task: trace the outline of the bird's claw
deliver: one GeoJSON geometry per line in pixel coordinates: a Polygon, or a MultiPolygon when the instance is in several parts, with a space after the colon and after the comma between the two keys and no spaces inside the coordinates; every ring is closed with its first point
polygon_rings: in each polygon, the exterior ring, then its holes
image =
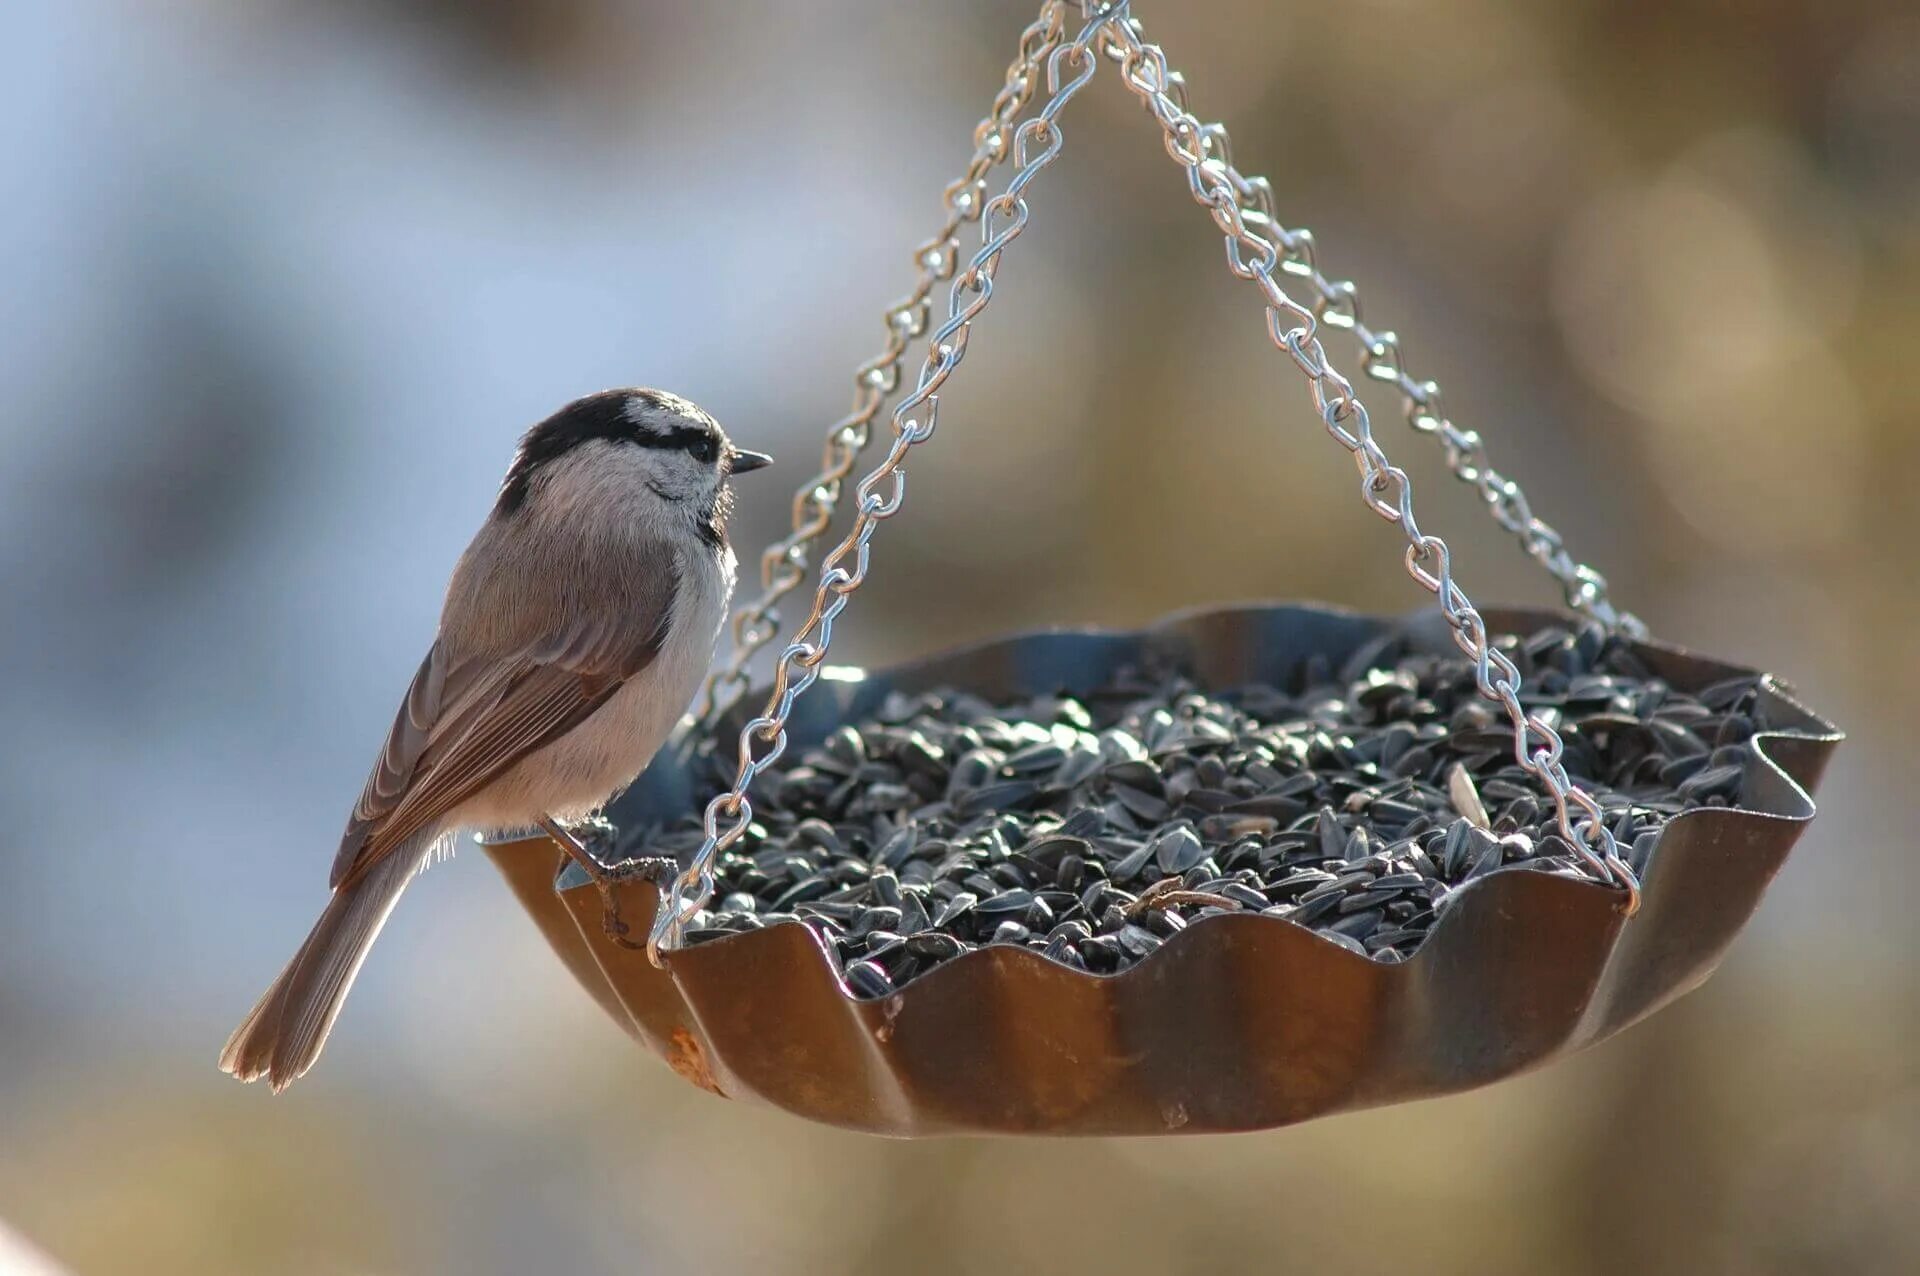
{"type": "Polygon", "coordinates": [[[645,951],[646,945],[630,938],[630,929],[619,916],[618,904],[612,889],[613,885],[635,881],[644,881],[659,886],[669,882],[679,871],[677,862],[670,857],[644,856],[629,858],[614,864],[604,865],[605,879],[595,881],[601,892],[604,907],[603,931],[612,942],[628,950],[645,951]]]}
{"type": "Polygon", "coordinates": [[[608,893],[603,896],[603,931],[609,940],[622,947],[632,950],[645,950],[645,944],[636,942],[630,938],[630,929],[620,917],[617,901],[608,893]]]}
{"type": "Polygon", "coordinates": [[[612,827],[604,821],[595,821],[568,829],[550,817],[544,817],[539,824],[566,852],[569,858],[582,870],[599,894],[603,907],[603,931],[614,944],[633,950],[643,950],[645,945],[630,938],[631,932],[620,916],[614,886],[637,880],[661,885],[672,880],[680,868],[672,857],[652,856],[631,857],[613,864],[605,864],[587,846],[575,830],[610,839],[612,827]]]}
{"type": "Polygon", "coordinates": [[[629,858],[604,866],[608,878],[615,882],[644,881],[663,886],[670,882],[680,872],[677,860],[666,856],[641,856],[629,858]]]}

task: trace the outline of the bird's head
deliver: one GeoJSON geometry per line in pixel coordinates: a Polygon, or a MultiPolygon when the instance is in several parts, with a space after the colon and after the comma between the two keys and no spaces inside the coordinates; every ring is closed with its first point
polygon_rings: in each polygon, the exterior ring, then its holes
{"type": "Polygon", "coordinates": [[[703,526],[722,526],[731,501],[727,479],[771,464],[770,456],[737,448],[711,414],[685,398],[649,387],[602,391],[573,401],[529,430],[522,439],[495,506],[496,517],[511,518],[532,505],[548,505],[558,514],[579,502],[638,499],[646,492],[669,510],[683,512],[703,526]]]}

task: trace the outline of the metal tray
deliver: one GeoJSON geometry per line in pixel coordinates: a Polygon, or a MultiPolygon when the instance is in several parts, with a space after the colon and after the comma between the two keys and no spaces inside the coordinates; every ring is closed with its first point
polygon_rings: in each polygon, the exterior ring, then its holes
{"type": "MultiPolygon", "coordinates": [[[[857,1001],[841,984],[820,941],[801,923],[778,925],[673,952],[665,972],[604,936],[600,899],[552,843],[538,837],[490,845],[489,854],[567,967],[613,1019],[687,1080],[723,1096],[765,1103],[828,1124],[893,1136],[975,1133],[1123,1135],[1241,1131],[1281,1126],[1324,1114],[1467,1090],[1528,1069],[1612,1035],[1697,986],[1715,969],[1816,809],[1810,796],[1840,735],[1768,675],[1740,807],[1689,811],[1667,824],[1645,874],[1642,910],[1625,921],[1614,888],[1510,868],[1467,884],[1409,961],[1377,964],[1279,917],[1217,914],[1193,923],[1138,966],[1108,977],[1069,969],[1025,948],[987,947],[944,963],[885,1000],[857,1001]]],[[[875,706],[888,690],[957,685],[993,697],[1090,688],[1150,648],[1174,653],[1210,685],[1279,679],[1315,652],[1334,662],[1391,629],[1420,649],[1452,650],[1438,613],[1394,621],[1305,606],[1246,606],[1180,614],[1136,633],[1058,632],[1017,636],[884,671],[835,670],[801,700],[789,730],[799,748],[875,706]]],[[[694,739],[683,732],[610,812],[621,829],[639,829],[690,809],[698,799],[686,764],[694,739]]],[[[1650,642],[1638,648],[1654,672],[1685,690],[1751,671],[1650,642]]],[[[622,916],[643,935],[659,900],[652,886],[623,886],[622,916]]],[[[1550,611],[1488,612],[1490,632],[1526,631],[1568,619],[1550,611]]]]}

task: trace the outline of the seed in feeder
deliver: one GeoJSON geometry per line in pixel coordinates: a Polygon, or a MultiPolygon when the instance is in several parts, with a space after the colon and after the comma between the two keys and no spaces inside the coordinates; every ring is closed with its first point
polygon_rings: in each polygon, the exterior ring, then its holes
{"type": "Polygon", "coordinates": [[[966,951],[968,946],[956,936],[938,931],[924,931],[907,938],[904,942],[905,949],[910,955],[930,963],[945,961],[966,951]]]}
{"type": "Polygon", "coordinates": [[[934,920],[935,927],[946,927],[960,919],[976,906],[977,898],[972,892],[962,891],[954,895],[944,903],[934,920]]]}
{"type": "Polygon", "coordinates": [[[1448,790],[1454,810],[1471,824],[1482,829],[1490,829],[1492,825],[1471,774],[1463,764],[1456,762],[1448,769],[1448,790]]]}
{"type": "Polygon", "coordinates": [[[1154,841],[1154,857],[1163,871],[1176,874],[1183,873],[1195,866],[1206,856],[1206,846],[1191,826],[1182,825],[1167,830],[1154,841]]]}
{"type": "Polygon", "coordinates": [[[997,943],[1019,943],[1025,941],[1031,934],[1030,929],[1019,921],[1009,919],[1000,921],[994,930],[990,942],[997,943]]]}
{"type": "MultiPolygon", "coordinates": [[[[776,761],[756,791],[755,822],[717,866],[717,903],[686,936],[696,944],[799,918],[835,948],[855,995],[878,997],[983,943],[1017,944],[1097,974],[1127,969],[1189,923],[1236,911],[1285,918],[1379,962],[1410,959],[1462,884],[1508,868],[1584,876],[1534,778],[1518,765],[1506,726],[1477,693],[1474,668],[1456,656],[1404,655],[1399,638],[1369,644],[1335,673],[1319,658],[1282,686],[1203,689],[1173,669],[1128,669],[1081,697],[1038,696],[995,704],[959,691],[888,695],[880,710],[776,761]]],[[[1545,630],[1501,647],[1523,670],[1522,702],[1562,731],[1567,765],[1596,801],[1630,865],[1643,870],[1672,814],[1737,798],[1755,730],[1756,679],[1733,679],[1691,695],[1653,679],[1629,646],[1586,628],[1545,630]]],[[[697,815],[624,848],[685,856],[704,840],[697,815]]],[[[731,779],[716,757],[712,784],[731,779]]]]}
{"type": "Polygon", "coordinates": [[[1113,863],[1111,871],[1114,880],[1129,881],[1137,879],[1159,849],[1154,842],[1143,842],[1135,849],[1113,863]]]}
{"type": "Polygon", "coordinates": [[[1034,897],[1031,891],[1022,889],[1007,891],[979,901],[976,907],[980,914],[990,916],[1024,913],[1034,903],[1034,897]]]}
{"type": "Polygon", "coordinates": [[[848,986],[859,996],[870,998],[889,996],[894,990],[891,980],[882,968],[873,961],[855,961],[847,966],[845,974],[848,986]]]}

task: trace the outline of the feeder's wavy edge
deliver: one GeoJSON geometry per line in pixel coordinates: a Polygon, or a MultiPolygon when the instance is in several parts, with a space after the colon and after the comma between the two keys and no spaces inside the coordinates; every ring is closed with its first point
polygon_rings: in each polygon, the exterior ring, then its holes
{"type": "MultiPolygon", "coordinates": [[[[905,1006],[918,989],[932,989],[942,982],[992,976],[994,963],[1035,963],[1102,986],[1156,977],[1155,965],[1224,925],[1283,926],[1305,934],[1339,960],[1393,973],[1387,978],[1414,979],[1460,924],[1453,919],[1478,911],[1488,893],[1510,890],[1509,880],[1523,875],[1540,880],[1540,890],[1570,892],[1568,899],[1605,899],[1616,910],[1625,892],[1615,887],[1514,865],[1503,867],[1455,888],[1421,945],[1405,961],[1385,962],[1357,953],[1290,919],[1263,914],[1225,913],[1198,918],[1131,967],[1112,973],[1087,972],[1020,945],[983,945],[942,963],[883,998],[860,998],[849,988],[821,937],[803,922],[794,921],[701,942],[695,950],[717,959],[722,951],[742,953],[778,931],[804,930],[811,950],[851,1005],[905,1006]]],[[[1775,807],[1703,807],[1681,813],[1665,825],[1655,858],[1681,823],[1722,826],[1717,832],[1732,832],[1751,822],[1808,824],[1818,812],[1810,788],[1818,773],[1803,778],[1787,768],[1772,754],[1775,741],[1833,747],[1845,739],[1843,731],[1811,709],[1778,677],[1655,640],[1639,640],[1636,647],[1711,665],[1731,675],[1758,675],[1763,691],[1802,722],[1756,732],[1751,739],[1756,760],[1780,783],[1784,801],[1775,807]]],[[[1375,616],[1331,605],[1245,602],[1180,610],[1141,628],[1050,627],[978,642],[873,671],[843,665],[834,671],[847,680],[925,675],[967,659],[1038,638],[1083,637],[1098,640],[1136,640],[1144,652],[1147,639],[1176,636],[1185,628],[1239,612],[1278,617],[1310,615],[1379,626],[1378,636],[1410,635],[1435,618],[1426,610],[1399,618],[1375,616]]],[[[1573,617],[1547,609],[1488,610],[1489,628],[1501,632],[1567,622],[1573,617]]],[[[555,889],[565,892],[589,886],[580,868],[567,862],[556,876],[555,889]]],[[[757,687],[743,698],[743,704],[757,703],[765,691],[757,687]]]]}

